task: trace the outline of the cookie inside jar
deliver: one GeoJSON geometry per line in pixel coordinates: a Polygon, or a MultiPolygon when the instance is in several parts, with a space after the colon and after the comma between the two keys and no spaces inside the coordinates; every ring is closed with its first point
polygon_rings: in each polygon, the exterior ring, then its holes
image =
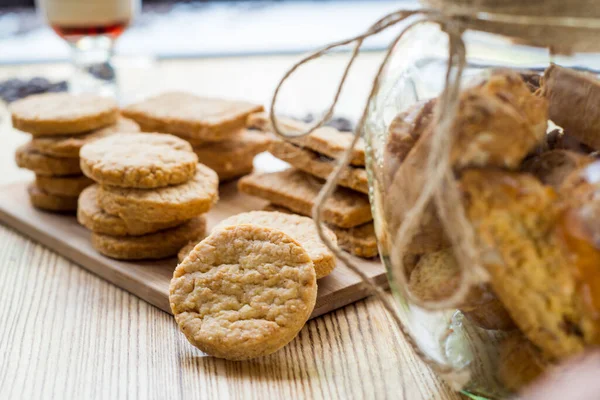
{"type": "Polygon", "coordinates": [[[374,198],[376,224],[393,285],[402,299],[403,315],[421,347],[459,369],[468,369],[479,378],[471,379],[469,392],[492,398],[506,398],[561,362],[600,344],[600,158],[600,115],[594,99],[600,98],[600,80],[593,74],[553,64],[536,72],[513,68],[494,68],[465,76],[457,100],[456,113],[445,133],[450,136],[446,153],[449,177],[423,203],[423,195],[435,170],[431,158],[444,111],[441,96],[419,98],[387,118],[386,131],[378,147],[378,166],[374,167],[376,194],[374,198]],[[512,354],[517,342],[530,353],[531,365],[508,366],[516,360],[512,354]],[[473,258],[465,260],[457,238],[471,238],[473,258]],[[445,213],[458,208],[467,226],[453,224],[445,213]]]}

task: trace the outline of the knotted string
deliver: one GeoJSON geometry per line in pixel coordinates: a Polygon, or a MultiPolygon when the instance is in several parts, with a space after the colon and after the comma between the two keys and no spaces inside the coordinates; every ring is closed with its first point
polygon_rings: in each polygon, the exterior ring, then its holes
{"type": "MultiPolygon", "coordinates": [[[[462,40],[462,29],[458,21],[435,10],[426,9],[422,10],[402,10],[389,14],[372,25],[366,32],[352,38],[333,43],[305,57],[291,67],[282,78],[274,93],[270,108],[270,120],[275,134],[285,139],[304,136],[323,126],[327,120],[331,118],[350,70],[360,51],[364,40],[400,23],[413,16],[423,17],[406,26],[389,45],[372,84],[371,90],[354,134],[353,140],[342,156],[317,197],[312,213],[321,239],[346,266],[361,278],[368,289],[379,299],[417,355],[425,362],[431,366],[434,371],[460,386],[465,383],[468,378],[465,371],[457,371],[449,365],[440,363],[421,351],[412,334],[404,325],[394,306],[387,298],[383,290],[379,287],[357,266],[353,257],[343,251],[325,234],[322,213],[324,205],[335,189],[341,175],[350,163],[352,152],[361,136],[368,114],[369,105],[379,90],[381,81],[396,46],[409,30],[420,24],[430,22],[437,23],[449,36],[449,56],[445,87],[436,116],[436,130],[431,153],[428,160],[427,173],[428,180],[415,204],[409,211],[398,232],[396,244],[401,244],[395,249],[404,249],[414,235],[416,227],[425,207],[433,197],[437,206],[441,208],[440,217],[445,228],[457,221],[468,225],[464,212],[456,214],[456,207],[452,207],[441,196],[441,189],[450,190],[452,199],[461,199],[450,168],[449,151],[452,144],[451,127],[457,112],[461,76],[466,62],[465,46],[462,40]],[[275,107],[280,90],[287,79],[301,66],[324,55],[334,49],[351,43],[355,44],[350,58],[345,68],[331,104],[320,120],[306,132],[296,133],[282,131],[276,118],[275,107]]],[[[462,273],[462,283],[452,297],[453,301],[464,298],[470,286],[470,274],[462,273]]],[[[402,267],[402,273],[397,274],[405,280],[401,254],[401,250],[393,253],[392,265],[402,267]]],[[[460,260],[465,260],[472,256],[471,251],[460,255],[460,260]]],[[[403,293],[417,304],[420,302],[409,293],[403,293]]],[[[398,286],[406,292],[405,281],[398,286]]],[[[450,238],[462,243],[466,238],[450,238]]],[[[432,308],[437,308],[437,304],[423,304],[432,308]]]]}

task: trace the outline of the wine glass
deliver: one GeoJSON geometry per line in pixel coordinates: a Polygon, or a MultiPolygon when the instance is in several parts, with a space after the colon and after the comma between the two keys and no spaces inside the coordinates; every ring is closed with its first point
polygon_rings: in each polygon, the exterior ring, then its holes
{"type": "Polygon", "coordinates": [[[141,0],[36,0],[36,5],[53,30],[70,45],[72,52],[72,63],[75,71],[69,80],[69,91],[75,93],[92,93],[117,97],[118,92],[117,79],[112,62],[115,41],[123,33],[139,10],[141,0]]]}

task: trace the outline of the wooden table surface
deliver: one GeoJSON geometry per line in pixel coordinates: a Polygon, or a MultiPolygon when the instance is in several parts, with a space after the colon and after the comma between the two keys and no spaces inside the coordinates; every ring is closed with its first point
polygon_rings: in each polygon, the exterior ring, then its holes
{"type": "MultiPolygon", "coordinates": [[[[452,399],[459,398],[415,357],[380,304],[372,298],[351,305],[309,322],[292,343],[272,356],[245,362],[230,362],[209,357],[192,347],[178,330],[171,316],[101,279],[15,231],[0,224],[0,399],[67,399],[126,398],[131,399],[228,398],[277,399],[281,398],[452,399]]],[[[267,103],[279,78],[297,57],[287,56],[153,62],[142,58],[118,60],[123,103],[167,89],[183,89],[206,95],[246,99],[267,103]]],[[[299,75],[284,94],[279,111],[293,114],[323,110],[341,73],[345,55],[335,55],[315,64],[299,75]]],[[[356,65],[337,113],[354,116],[361,108],[380,55],[367,53],[356,65]]],[[[29,139],[26,135],[10,131],[5,107],[0,106],[0,184],[33,177],[31,172],[16,169],[13,156],[16,147],[29,139]]],[[[69,65],[3,66],[0,70],[0,81],[10,77],[44,76],[62,80],[69,74],[69,65]]]]}

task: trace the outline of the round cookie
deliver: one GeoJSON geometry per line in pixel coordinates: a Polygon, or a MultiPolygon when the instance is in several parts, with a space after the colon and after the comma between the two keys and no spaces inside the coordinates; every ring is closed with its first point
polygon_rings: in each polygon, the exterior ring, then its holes
{"type": "Polygon", "coordinates": [[[118,105],[113,99],[87,94],[76,95],[67,93],[44,93],[46,94],[33,95],[23,99],[13,102],[9,107],[12,117],[13,127],[20,130],[30,133],[35,136],[40,135],[56,135],[79,134],[116,123],[119,113],[118,105]]]}
{"type": "Polygon", "coordinates": [[[231,360],[242,360],[268,355],[280,349],[292,340],[304,326],[314,308],[317,292],[316,278],[311,259],[305,249],[296,241],[281,231],[263,226],[247,224],[227,227],[217,230],[197,245],[181,264],[177,266],[170,284],[170,305],[179,327],[192,344],[210,355],[231,360]]]}
{"type": "MultiPolygon", "coordinates": [[[[333,271],[336,265],[336,259],[327,246],[321,241],[314,222],[310,218],[297,215],[278,212],[260,211],[252,211],[232,216],[220,222],[214,229],[216,230],[226,226],[231,226],[245,224],[251,224],[258,225],[280,230],[299,242],[305,248],[314,264],[317,279],[327,276],[333,271]]],[[[326,233],[334,242],[338,242],[336,236],[330,229],[325,228],[326,233]]]]}
{"type": "Polygon", "coordinates": [[[28,143],[19,147],[15,154],[16,163],[19,167],[31,170],[38,175],[51,176],[80,175],[81,171],[78,159],[72,158],[58,158],[44,155],[32,149],[30,143],[28,143]]]}
{"type": "Polygon", "coordinates": [[[159,223],[151,223],[133,220],[124,220],[118,216],[112,215],[107,213],[99,207],[97,199],[98,185],[92,185],[83,191],[79,197],[78,203],[77,216],[78,222],[85,227],[93,232],[114,236],[140,236],[181,225],[185,221],[174,221],[159,223]]]}
{"type": "Polygon", "coordinates": [[[140,129],[136,122],[120,116],[116,123],[112,125],[85,134],[74,136],[58,136],[34,137],[30,143],[32,149],[43,154],[56,157],[71,158],[79,158],[80,149],[86,144],[91,142],[114,134],[118,132],[139,132],[140,129]]]}
{"type": "Polygon", "coordinates": [[[59,196],[50,194],[38,188],[33,184],[28,185],[28,192],[30,199],[32,205],[37,208],[48,211],[61,212],[71,212],[77,210],[77,197],[59,196]]]}
{"type": "Polygon", "coordinates": [[[198,164],[194,178],[184,184],[151,190],[105,186],[100,187],[98,194],[98,199],[100,207],[110,214],[117,215],[126,220],[137,220],[149,222],[164,222],[185,220],[207,212],[218,200],[218,178],[215,172],[202,164],[198,164]]]}
{"type": "Polygon", "coordinates": [[[77,197],[85,188],[93,184],[93,181],[83,175],[69,176],[59,177],[61,176],[50,176],[36,175],[36,179],[35,183],[38,188],[50,194],[65,196],[77,197]]]}
{"type": "Polygon", "coordinates": [[[85,175],[102,184],[130,188],[150,189],[180,184],[188,181],[194,176],[198,159],[189,143],[172,135],[156,133],[126,133],[107,137],[93,142],[82,147],[80,153],[81,167],[85,175]]]}
{"type": "Polygon", "coordinates": [[[124,236],[118,237],[96,233],[92,233],[91,238],[92,246],[100,253],[111,258],[122,260],[146,260],[167,258],[176,255],[180,248],[192,239],[199,239],[205,235],[206,227],[206,221],[204,216],[198,216],[174,228],[169,229],[141,236],[124,236]]]}

